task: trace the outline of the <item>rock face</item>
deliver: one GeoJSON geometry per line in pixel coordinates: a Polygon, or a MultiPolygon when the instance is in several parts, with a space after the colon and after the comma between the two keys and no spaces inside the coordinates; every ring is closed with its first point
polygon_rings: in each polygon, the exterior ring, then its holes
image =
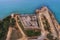
{"type": "MultiPolygon", "coordinates": [[[[15,29],[12,31],[11,39],[10,40],[60,40],[60,28],[58,23],[55,18],[54,15],[52,13],[47,7],[42,7],[40,10],[36,10],[36,13],[35,15],[37,20],[38,28],[40,31],[41,32],[41,35],[40,36],[37,36],[37,38],[36,39],[32,39],[32,37],[30,37],[30,38],[26,35],[26,33],[24,32],[25,30],[24,30],[24,27],[21,27],[21,25],[24,25],[24,23],[22,23],[24,21],[26,23],[24,20],[22,21],[22,20],[20,20],[21,17],[20,17],[20,15],[13,15],[14,17],[13,18],[15,18],[15,16],[16,16],[16,19],[15,20],[18,20],[16,21],[17,25],[18,25],[17,28],[18,28],[18,30],[15,29]],[[19,24],[18,22],[21,21],[21,23],[19,24]],[[22,35],[22,38],[21,38],[21,35],[22,35]],[[18,26],[20,26],[19,28],[18,26]],[[19,34],[22,33],[22,34],[19,34]],[[19,32],[21,32],[19,33],[19,32]],[[20,24],[21,24],[21,25],[20,24]],[[20,36],[19,35],[20,35],[20,36]]],[[[32,30],[33,29],[33,30],[38,30],[36,28],[34,29],[34,28],[30,27],[30,30],[32,30]],[[32,28],[32,29],[31,28],[32,28]]],[[[30,22],[30,20],[27,21],[27,22],[30,22]]],[[[24,18],[25,20],[28,20],[24,18]]],[[[32,15],[33,16],[33,15],[32,15]]],[[[33,19],[33,18],[32,19],[33,19]]],[[[27,24],[26,24],[27,25],[27,24]]],[[[26,26],[25,27],[26,27],[26,26]]],[[[28,29],[28,28],[27,28],[28,29]]]]}

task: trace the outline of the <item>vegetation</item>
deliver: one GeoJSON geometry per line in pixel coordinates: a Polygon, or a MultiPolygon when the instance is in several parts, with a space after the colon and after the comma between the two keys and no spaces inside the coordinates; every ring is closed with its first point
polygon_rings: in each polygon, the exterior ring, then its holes
{"type": "Polygon", "coordinates": [[[10,24],[12,27],[15,26],[15,22],[16,22],[14,18],[11,18],[10,20],[10,24]]]}
{"type": "Polygon", "coordinates": [[[48,21],[44,15],[43,18],[44,29],[50,33],[51,33],[50,26],[48,22],[48,21]]]}
{"type": "Polygon", "coordinates": [[[1,21],[0,22],[0,40],[5,40],[8,29],[9,25],[9,22],[10,16],[7,17],[1,21]]]}
{"type": "Polygon", "coordinates": [[[24,30],[23,26],[21,22],[22,21],[17,22],[19,23],[20,27],[24,30]]]}
{"type": "Polygon", "coordinates": [[[51,35],[50,32],[47,36],[48,39],[50,40],[59,40],[56,36],[55,39],[53,39],[53,35],[51,35]]]}
{"type": "Polygon", "coordinates": [[[49,40],[53,40],[53,36],[49,33],[47,36],[47,37],[49,40]]]}
{"type": "Polygon", "coordinates": [[[59,40],[56,36],[55,40],[59,40]]]}
{"type": "Polygon", "coordinates": [[[44,29],[50,33],[48,35],[47,33],[47,37],[49,40],[60,40],[56,37],[55,39],[53,39],[54,36],[50,34],[52,34],[50,29],[50,25],[49,25],[48,21],[44,15],[43,18],[44,29]]]}
{"type": "Polygon", "coordinates": [[[41,31],[39,30],[40,31],[30,30],[24,30],[23,26],[20,20],[19,22],[18,22],[20,26],[23,30],[27,36],[32,37],[33,36],[37,36],[41,35],[41,31]]]}
{"type": "Polygon", "coordinates": [[[39,31],[30,30],[26,30],[25,32],[27,36],[32,37],[33,36],[37,36],[41,35],[41,32],[39,31]]]}
{"type": "Polygon", "coordinates": [[[11,16],[9,16],[7,17],[1,21],[0,22],[0,40],[5,40],[7,33],[9,26],[13,27],[15,25],[15,21],[12,17],[11,19],[11,16]]]}

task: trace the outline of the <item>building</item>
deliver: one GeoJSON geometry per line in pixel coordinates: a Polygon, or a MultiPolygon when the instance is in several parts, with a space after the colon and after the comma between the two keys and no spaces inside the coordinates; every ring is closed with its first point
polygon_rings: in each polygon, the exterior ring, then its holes
{"type": "Polygon", "coordinates": [[[60,40],[60,28],[58,22],[56,20],[52,12],[47,7],[43,7],[40,10],[36,10],[36,14],[28,15],[27,13],[26,15],[19,15],[19,14],[17,15],[15,14],[13,15],[13,17],[16,20],[16,24],[14,28],[9,28],[9,29],[6,40],[10,39],[9,40],[15,39],[14,40],[60,40]],[[15,33],[16,34],[20,35],[20,36],[16,36],[16,37],[14,37],[15,35],[13,35],[13,36],[11,35],[12,34],[12,31],[14,31],[13,34],[15,33]],[[9,33],[10,31],[11,33],[9,33]],[[12,39],[9,38],[12,38],[12,39]],[[15,16],[14,15],[15,15],[15,16]],[[10,29],[11,29],[11,30],[10,29]],[[22,36],[21,35],[22,35],[22,36]],[[17,38],[16,37],[17,37],[17,38]],[[19,38],[20,37],[20,38],[19,38]],[[15,38],[16,38],[16,39],[15,38]]]}

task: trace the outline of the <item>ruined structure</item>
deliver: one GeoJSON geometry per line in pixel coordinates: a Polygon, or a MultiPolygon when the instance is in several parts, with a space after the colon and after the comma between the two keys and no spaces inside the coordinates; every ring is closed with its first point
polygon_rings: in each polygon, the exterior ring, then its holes
{"type": "Polygon", "coordinates": [[[12,18],[14,18],[16,20],[16,24],[15,27],[12,28],[12,27],[9,27],[9,29],[6,40],[60,40],[60,28],[58,23],[55,18],[54,15],[52,13],[47,7],[42,7],[40,10],[36,10],[36,14],[35,14],[34,15],[32,14],[32,15],[19,15],[19,14],[14,14],[14,15],[12,15],[12,18]],[[28,30],[28,31],[27,30],[28,30]],[[30,34],[29,33],[30,33],[30,34]],[[31,34],[32,33],[32,34],[31,34]],[[34,33],[34,34],[33,33],[34,33]],[[14,34],[15,34],[15,35],[14,34]],[[17,34],[17,35],[16,35],[17,34]],[[30,34],[31,34],[31,35],[30,34]],[[32,34],[33,34],[33,35],[32,34]],[[34,34],[35,34],[35,35],[34,34]]]}

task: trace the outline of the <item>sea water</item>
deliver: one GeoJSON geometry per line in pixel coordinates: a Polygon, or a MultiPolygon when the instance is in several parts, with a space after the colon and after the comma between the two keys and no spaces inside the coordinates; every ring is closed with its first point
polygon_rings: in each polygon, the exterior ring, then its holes
{"type": "Polygon", "coordinates": [[[19,14],[34,14],[36,9],[38,9],[42,7],[43,6],[47,6],[50,10],[51,8],[51,10],[55,15],[55,16],[59,23],[60,21],[60,0],[0,0],[0,19],[2,19],[6,17],[12,13],[13,12],[19,12],[19,14]]]}

